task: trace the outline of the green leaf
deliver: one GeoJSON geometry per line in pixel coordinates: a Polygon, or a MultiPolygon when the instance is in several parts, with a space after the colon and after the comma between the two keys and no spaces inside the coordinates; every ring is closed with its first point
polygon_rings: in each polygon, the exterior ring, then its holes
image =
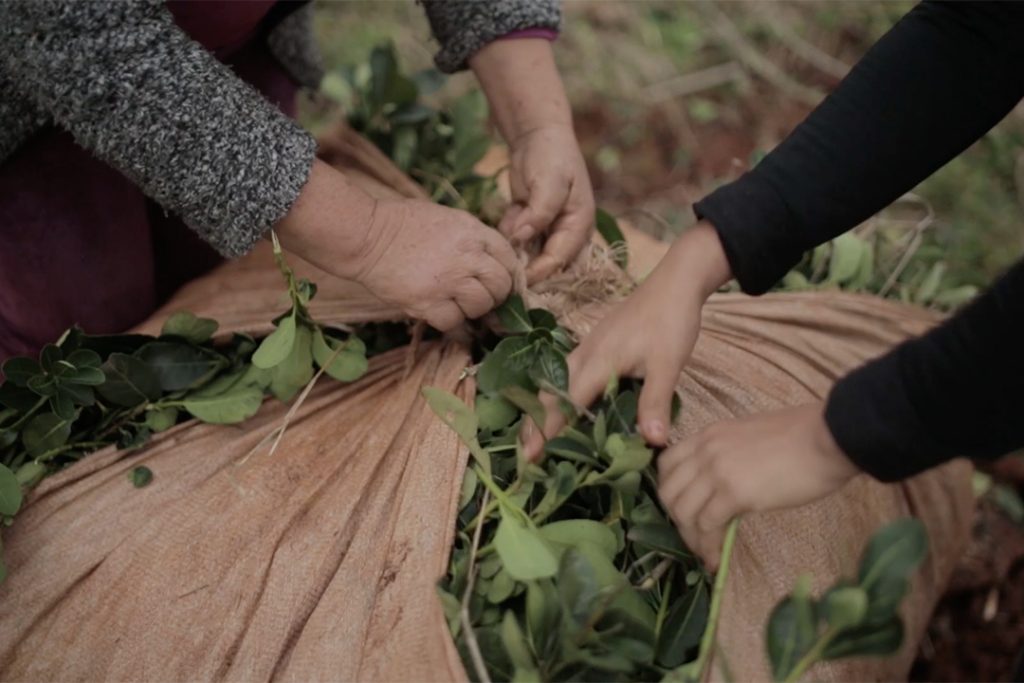
{"type": "Polygon", "coordinates": [[[81,366],[60,377],[61,384],[65,386],[71,384],[89,387],[102,385],[106,378],[100,367],[81,366]]]}
{"type": "Polygon", "coordinates": [[[494,432],[506,428],[518,418],[519,412],[513,404],[500,397],[483,395],[478,393],[475,400],[475,411],[481,428],[494,432]]]}
{"type": "Polygon", "coordinates": [[[501,520],[494,538],[494,546],[510,576],[517,581],[528,581],[554,576],[558,570],[558,560],[554,552],[543,539],[536,528],[528,524],[516,513],[501,505],[501,520]]]}
{"type": "Polygon", "coordinates": [[[457,397],[450,393],[435,387],[423,387],[422,393],[428,405],[435,414],[458,435],[463,442],[469,449],[474,459],[489,477],[491,470],[491,462],[489,454],[482,449],[476,437],[478,426],[478,421],[476,416],[470,408],[457,397]]]}
{"type": "Polygon", "coordinates": [[[813,645],[817,636],[815,609],[814,601],[807,597],[789,596],[779,603],[772,612],[767,625],[766,643],[774,681],[783,681],[813,645]]]}
{"type": "Polygon", "coordinates": [[[822,613],[828,625],[833,629],[838,630],[856,627],[864,621],[868,610],[868,596],[865,590],[859,586],[840,585],[830,589],[822,599],[821,604],[822,613]]]}
{"type": "Polygon", "coordinates": [[[37,361],[28,357],[13,357],[4,362],[2,368],[3,374],[7,381],[18,387],[23,387],[27,386],[28,382],[32,377],[42,374],[43,370],[37,361]]]}
{"type": "Polygon", "coordinates": [[[193,346],[167,341],[157,341],[146,345],[137,352],[137,356],[153,370],[164,392],[174,392],[192,387],[200,380],[224,365],[224,360],[210,353],[193,346]]]}
{"type": "Polygon", "coordinates": [[[709,598],[707,589],[704,583],[700,582],[673,603],[665,619],[657,644],[657,661],[662,667],[675,668],[686,662],[690,651],[699,644],[707,624],[709,609],[709,598]]]}
{"type": "Polygon", "coordinates": [[[534,328],[529,314],[521,297],[517,294],[513,294],[500,306],[495,310],[502,325],[509,333],[517,334],[528,333],[534,328]]]}
{"type": "Polygon", "coordinates": [[[66,359],[68,362],[77,368],[93,368],[98,369],[102,364],[102,360],[99,354],[92,350],[88,349],[76,349],[69,354],[66,359]]]}
{"type": "Polygon", "coordinates": [[[598,521],[587,519],[569,519],[549,523],[539,528],[539,532],[542,538],[562,550],[571,547],[578,547],[582,544],[589,543],[598,549],[610,559],[615,557],[617,550],[617,542],[616,535],[608,525],[598,521]]]}
{"type": "Polygon", "coordinates": [[[12,516],[17,513],[21,506],[23,501],[23,495],[21,485],[13,472],[7,467],[0,463],[0,516],[12,516]]]}
{"type": "Polygon", "coordinates": [[[69,420],[63,419],[51,413],[45,413],[36,416],[27,424],[22,433],[22,440],[30,455],[37,457],[62,446],[67,442],[71,431],[71,424],[69,420]]]}
{"type": "Polygon", "coordinates": [[[363,376],[368,368],[368,361],[365,352],[365,345],[358,337],[352,336],[348,341],[340,342],[324,335],[318,327],[313,334],[313,357],[319,367],[324,368],[326,373],[336,380],[344,382],[351,382],[363,376]]]}
{"type": "Polygon", "coordinates": [[[52,411],[63,420],[72,421],[75,419],[75,404],[70,394],[58,386],[57,391],[50,399],[49,403],[52,411]]]}
{"type": "Polygon", "coordinates": [[[43,369],[50,374],[55,373],[59,361],[63,360],[63,352],[57,345],[51,344],[46,344],[43,348],[40,355],[40,362],[43,369]]]}
{"type": "Polygon", "coordinates": [[[56,393],[57,385],[56,380],[52,375],[46,374],[41,374],[28,378],[27,387],[38,395],[46,397],[52,396],[56,393]]]}
{"type": "Polygon", "coordinates": [[[828,660],[854,656],[884,656],[894,654],[902,646],[904,631],[903,624],[899,617],[894,617],[881,624],[871,624],[858,628],[844,631],[834,638],[825,649],[823,653],[823,658],[828,660]]]}
{"type": "Polygon", "coordinates": [[[21,413],[25,413],[31,410],[34,405],[40,400],[40,396],[26,388],[20,387],[11,382],[0,383],[0,405],[13,409],[21,413]]]}
{"type": "Polygon", "coordinates": [[[262,341],[252,358],[252,364],[261,369],[270,369],[283,362],[291,354],[296,338],[296,319],[294,310],[290,315],[282,319],[275,330],[262,341]]]}
{"type": "Polygon", "coordinates": [[[182,401],[182,405],[189,414],[204,422],[214,424],[237,424],[251,417],[257,413],[263,401],[263,391],[254,387],[245,387],[238,389],[233,389],[219,395],[210,397],[187,398],[182,401]]]}
{"type": "Polygon", "coordinates": [[[626,248],[626,241],[624,235],[619,227],[616,219],[610,214],[602,209],[598,208],[595,214],[596,224],[596,228],[598,232],[608,245],[615,250],[615,261],[621,268],[625,269],[628,264],[628,252],[626,248]]]}
{"type": "Polygon", "coordinates": [[[161,394],[160,382],[156,374],[146,363],[135,357],[120,353],[113,353],[101,367],[107,380],[97,388],[101,396],[112,403],[124,407],[133,407],[159,398],[161,394]]]}
{"type": "Polygon", "coordinates": [[[568,392],[569,384],[569,372],[565,356],[556,350],[549,344],[542,344],[539,355],[534,365],[531,369],[531,375],[536,383],[542,387],[544,382],[564,392],[568,392]]]}
{"type": "Polygon", "coordinates": [[[489,136],[485,135],[480,135],[465,140],[454,149],[452,168],[452,174],[457,179],[465,178],[473,171],[475,166],[484,156],[493,144],[489,136]]]}
{"type": "Polygon", "coordinates": [[[859,583],[868,592],[871,621],[887,617],[892,613],[905,592],[911,575],[927,554],[928,540],[924,526],[918,519],[904,518],[888,524],[873,535],[862,557],[859,572],[859,583]],[[886,603],[886,609],[880,612],[877,608],[879,602],[886,603]]]}
{"type": "Polygon", "coordinates": [[[543,405],[537,395],[519,386],[507,386],[500,392],[502,396],[530,417],[538,427],[543,428],[546,418],[546,412],[543,405]]]}
{"type": "MultiPolygon", "coordinates": [[[[510,660],[517,671],[524,671],[535,672],[536,665],[516,616],[512,610],[505,610],[501,628],[501,637],[510,660]]],[[[521,678],[518,674],[515,678],[521,678]]]]}
{"type": "Polygon", "coordinates": [[[528,311],[530,323],[533,328],[542,329],[552,331],[558,329],[558,324],[554,314],[544,309],[531,309],[528,311]]]}
{"type": "Polygon", "coordinates": [[[914,302],[918,304],[926,304],[930,303],[937,293],[946,269],[946,264],[942,260],[933,264],[927,275],[914,294],[914,302]]]}
{"type": "Polygon", "coordinates": [[[560,462],[555,465],[553,474],[546,479],[544,496],[533,509],[531,513],[532,518],[536,521],[544,520],[555,511],[575,492],[577,483],[577,473],[575,467],[567,462],[560,462]]]}
{"type": "Polygon", "coordinates": [[[130,471],[128,475],[129,480],[135,488],[142,488],[148,485],[153,480],[153,473],[148,467],[142,466],[137,466],[130,471]]]}
{"type": "Polygon", "coordinates": [[[290,402],[310,381],[314,375],[312,350],[313,342],[313,337],[311,329],[305,325],[297,325],[290,353],[279,363],[271,368],[272,376],[270,387],[270,392],[277,398],[283,402],[290,402]]]}
{"type": "Polygon", "coordinates": [[[595,450],[593,445],[589,446],[566,436],[561,436],[548,440],[544,448],[546,454],[561,457],[576,462],[580,462],[596,466],[600,463],[596,458],[595,450]]]}
{"type": "Polygon", "coordinates": [[[163,408],[146,411],[145,424],[152,432],[157,433],[165,431],[177,423],[179,410],[173,408],[163,408]]]}
{"type": "Polygon", "coordinates": [[[493,604],[499,604],[511,597],[516,588],[516,583],[506,571],[502,570],[493,577],[485,594],[487,601],[493,604]]]}
{"type": "Polygon", "coordinates": [[[47,474],[48,469],[45,463],[32,460],[19,467],[15,475],[19,483],[25,490],[35,486],[47,474]]]}
{"type": "Polygon", "coordinates": [[[510,360],[515,354],[522,354],[527,351],[529,344],[524,337],[507,337],[498,343],[494,350],[488,353],[478,368],[476,376],[479,391],[488,394],[495,394],[510,386],[526,387],[531,384],[528,375],[527,370],[529,363],[514,365],[510,360]]]}
{"type": "Polygon", "coordinates": [[[604,472],[591,472],[585,480],[584,484],[591,485],[605,482],[618,477],[628,472],[640,472],[649,465],[653,456],[652,450],[646,446],[642,436],[637,435],[627,436],[617,433],[609,436],[606,442],[605,450],[612,462],[604,472]]]}
{"type": "Polygon", "coordinates": [[[692,558],[692,554],[687,551],[683,544],[679,533],[674,526],[667,522],[660,523],[659,522],[635,524],[631,526],[626,537],[633,542],[669,556],[682,560],[688,560],[692,558]]]}
{"type": "Polygon", "coordinates": [[[211,319],[198,317],[187,311],[180,311],[172,314],[165,322],[161,332],[161,336],[177,336],[195,344],[202,344],[210,340],[218,328],[218,322],[211,319]]]}
{"type": "Polygon", "coordinates": [[[478,427],[477,417],[467,405],[455,395],[435,387],[423,387],[422,392],[431,410],[442,419],[464,442],[475,441],[478,427]]]}
{"type": "MultiPolygon", "coordinates": [[[[408,126],[403,126],[398,128],[394,131],[391,157],[397,166],[403,170],[408,171],[412,163],[416,149],[418,138],[417,132],[415,128],[408,126]]],[[[396,123],[393,117],[392,122],[396,123]]]]}
{"type": "Polygon", "coordinates": [[[861,239],[852,233],[845,233],[831,241],[832,250],[828,276],[825,281],[829,284],[840,285],[845,284],[857,275],[865,251],[869,249],[868,245],[861,239]]]}
{"type": "Polygon", "coordinates": [[[961,286],[948,289],[939,292],[932,298],[932,303],[936,305],[952,308],[957,308],[967,303],[976,297],[979,291],[978,287],[971,285],[963,285],[961,286]]]}
{"type": "Polygon", "coordinates": [[[556,584],[559,596],[562,602],[563,614],[571,619],[577,629],[587,624],[594,610],[600,606],[601,588],[595,570],[588,558],[579,548],[573,548],[563,554],[559,564],[556,584]]]}
{"type": "Polygon", "coordinates": [[[528,635],[540,659],[546,659],[551,648],[556,645],[557,632],[561,618],[561,607],[557,590],[554,583],[550,580],[540,580],[527,583],[525,607],[526,622],[528,635]]]}

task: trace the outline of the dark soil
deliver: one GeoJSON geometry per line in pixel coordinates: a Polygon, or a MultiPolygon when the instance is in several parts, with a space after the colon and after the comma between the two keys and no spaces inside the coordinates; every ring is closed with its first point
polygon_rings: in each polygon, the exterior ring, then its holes
{"type": "Polygon", "coordinates": [[[910,681],[1022,681],[1024,648],[1024,531],[992,503],[983,501],[979,507],[972,543],[955,572],[947,593],[937,608],[911,673],[910,681]]]}

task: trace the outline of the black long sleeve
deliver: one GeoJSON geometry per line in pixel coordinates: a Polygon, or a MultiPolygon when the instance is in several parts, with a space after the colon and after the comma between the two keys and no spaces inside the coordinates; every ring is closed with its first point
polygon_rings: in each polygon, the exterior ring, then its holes
{"type": "MultiPolygon", "coordinates": [[[[835,91],[786,140],[749,173],[698,202],[695,212],[715,225],[734,273],[746,293],[758,294],[767,290],[798,261],[804,251],[852,228],[903,194],[982,136],[1024,97],[1024,2],[946,2],[926,1],[916,7],[876,44],[835,91]]],[[[839,381],[829,397],[825,418],[839,445],[861,469],[884,481],[901,479],[957,456],[994,457],[1024,445],[1024,268],[1022,261],[970,306],[928,334],[904,344],[839,381]]]]}
{"type": "Polygon", "coordinates": [[[897,481],[958,456],[992,459],[1024,446],[1024,263],[1023,259],[974,302],[927,334],[904,343],[883,356],[853,371],[834,386],[826,404],[826,421],[840,448],[863,470],[883,481],[897,481]]]}
{"type": "Polygon", "coordinates": [[[830,96],[753,170],[698,202],[693,209],[716,227],[735,276],[746,293],[757,294],[765,292],[799,261],[805,251],[851,229],[905,193],[985,134],[1024,97],[1024,2],[926,2],[919,4],[889,31],[863,58],[830,96]]]}

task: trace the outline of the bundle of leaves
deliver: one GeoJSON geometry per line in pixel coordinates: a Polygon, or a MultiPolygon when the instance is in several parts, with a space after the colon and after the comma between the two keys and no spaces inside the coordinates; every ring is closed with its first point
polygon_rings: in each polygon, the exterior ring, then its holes
{"type": "MultiPolygon", "coordinates": [[[[275,237],[275,255],[288,289],[291,307],[275,321],[276,330],[260,342],[250,336],[236,333],[224,341],[214,341],[217,322],[180,311],[169,317],[158,337],[137,334],[90,335],[72,327],[56,343],[45,346],[38,358],[16,357],[3,363],[4,381],[0,386],[0,517],[9,525],[22,505],[24,491],[37,484],[43,477],[103,447],[140,448],[153,435],[190,418],[213,424],[237,424],[256,414],[267,394],[287,403],[312,381],[317,368],[339,381],[352,382],[367,370],[366,346],[360,336],[320,325],[310,317],[307,307],[317,288],[307,280],[297,280],[283,258],[275,237]]],[[[131,474],[136,485],[148,485],[151,475],[142,469],[131,474]]],[[[6,573],[0,560],[0,578],[6,573]]]]}
{"type": "Polygon", "coordinates": [[[921,247],[920,229],[908,232],[899,225],[889,225],[879,217],[877,222],[839,236],[805,254],[801,261],[779,282],[776,289],[783,291],[803,291],[836,288],[872,294],[912,304],[946,310],[958,308],[978,294],[978,288],[972,285],[954,285],[946,280],[947,265],[940,252],[936,253],[934,247],[921,247]]]}
{"type": "MultiPolygon", "coordinates": [[[[575,407],[567,401],[568,375],[564,356],[573,346],[572,336],[544,309],[527,310],[516,296],[497,310],[507,336],[484,344],[490,349],[476,368],[477,391],[473,409],[449,393],[430,387],[423,391],[434,412],[460,436],[473,457],[462,486],[455,540],[448,573],[437,588],[466,669],[480,681],[645,680],[693,681],[702,679],[712,647],[736,526],[730,528],[714,588],[700,561],[684,545],[657,498],[653,453],[635,429],[639,380],[611,381],[599,402],[588,410],[575,407]],[[545,445],[545,457],[540,465],[523,460],[517,434],[526,418],[543,425],[547,415],[537,393],[542,390],[558,396],[570,425],[545,445]]],[[[903,642],[903,627],[896,610],[928,545],[922,524],[906,518],[878,531],[865,551],[857,580],[840,579],[819,602],[809,597],[809,576],[772,612],[767,629],[768,654],[775,680],[796,681],[813,663],[842,657],[893,654],[903,642]]]]}
{"type": "Polygon", "coordinates": [[[374,48],[367,63],[346,67],[326,75],[321,84],[321,92],[344,108],[350,126],[370,139],[401,168],[423,185],[434,201],[468,211],[489,224],[495,225],[504,202],[496,192],[495,178],[477,174],[475,167],[492,145],[492,138],[486,131],[487,105],[479,90],[472,90],[451,102],[444,110],[432,108],[422,101],[423,97],[434,93],[445,83],[445,76],[433,68],[408,76],[400,71],[394,47],[388,44],[374,48]]]}
{"type": "Polygon", "coordinates": [[[599,405],[580,415],[563,399],[563,407],[574,424],[546,445],[543,465],[526,463],[520,455],[517,434],[525,415],[542,424],[546,415],[536,393],[542,389],[564,396],[569,381],[565,358],[574,342],[545,309],[528,309],[514,296],[497,311],[507,335],[494,344],[476,370],[478,392],[473,410],[451,395],[430,387],[424,391],[430,405],[466,442],[474,460],[464,481],[450,571],[438,589],[468,670],[483,680],[654,680],[695,657],[709,617],[709,583],[699,561],[685,547],[657,501],[651,450],[635,431],[638,383],[631,381],[610,383],[599,405]]]}

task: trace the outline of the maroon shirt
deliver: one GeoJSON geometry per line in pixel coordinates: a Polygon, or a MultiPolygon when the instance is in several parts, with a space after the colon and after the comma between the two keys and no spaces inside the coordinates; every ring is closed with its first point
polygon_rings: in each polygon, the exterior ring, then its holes
{"type": "MultiPolygon", "coordinates": [[[[221,258],[176,218],[145,197],[129,180],[82,148],[65,131],[52,127],[42,130],[0,165],[0,360],[19,354],[33,354],[75,323],[92,333],[119,333],[144,319],[182,284],[214,267],[221,258]]],[[[167,5],[179,27],[290,115],[294,113],[295,86],[259,39],[261,22],[274,5],[274,0],[255,0],[247,2],[168,0],[167,5]]]]}

